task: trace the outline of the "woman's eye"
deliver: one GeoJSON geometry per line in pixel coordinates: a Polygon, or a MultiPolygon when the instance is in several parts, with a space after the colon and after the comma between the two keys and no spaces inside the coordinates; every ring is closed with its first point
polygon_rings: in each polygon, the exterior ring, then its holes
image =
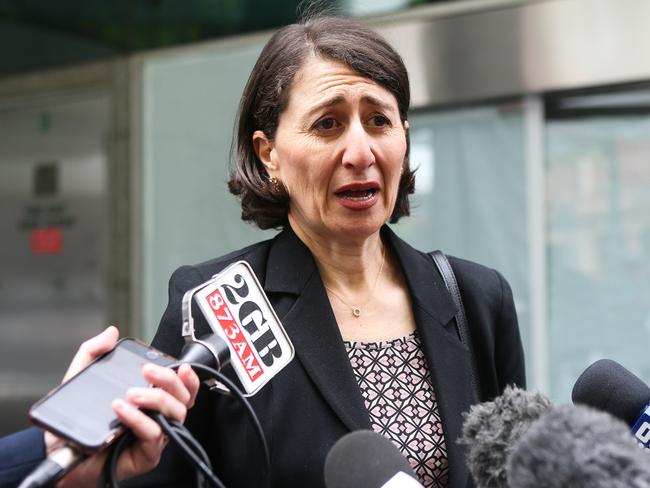
{"type": "Polygon", "coordinates": [[[314,128],[318,130],[325,130],[325,131],[334,129],[338,127],[338,123],[337,122],[334,118],[329,117],[319,120],[314,126],[314,128]]]}
{"type": "Polygon", "coordinates": [[[375,115],[371,117],[369,121],[372,126],[377,127],[385,127],[390,126],[390,120],[386,117],[382,115],[375,115]]]}

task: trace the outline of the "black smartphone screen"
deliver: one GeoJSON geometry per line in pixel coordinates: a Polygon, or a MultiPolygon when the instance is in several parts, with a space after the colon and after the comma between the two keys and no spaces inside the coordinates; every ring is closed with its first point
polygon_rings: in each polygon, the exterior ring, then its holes
{"type": "Polygon", "coordinates": [[[120,340],[113,350],[96,360],[78,374],[57,388],[34,405],[30,411],[30,418],[40,426],[73,442],[84,449],[97,449],[107,443],[120,429],[120,425],[111,407],[112,401],[117,398],[125,398],[126,392],[130,387],[144,387],[149,386],[142,376],[141,368],[145,363],[150,362],[166,366],[172,364],[175,360],[138,341],[131,339],[120,340]]]}

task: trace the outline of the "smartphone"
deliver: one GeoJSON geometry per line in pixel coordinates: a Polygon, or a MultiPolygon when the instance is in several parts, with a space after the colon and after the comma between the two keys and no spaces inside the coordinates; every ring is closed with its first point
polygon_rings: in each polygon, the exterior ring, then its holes
{"type": "Polygon", "coordinates": [[[34,404],[29,411],[30,420],[36,425],[65,439],[83,451],[93,452],[111,443],[122,431],[122,427],[111,407],[112,401],[117,398],[125,399],[127,389],[131,387],[144,387],[149,386],[142,374],[142,366],[147,362],[169,367],[176,360],[140,341],[130,338],[124,338],[117,343],[114,349],[98,358],[68,381],[60,385],[34,404]]]}

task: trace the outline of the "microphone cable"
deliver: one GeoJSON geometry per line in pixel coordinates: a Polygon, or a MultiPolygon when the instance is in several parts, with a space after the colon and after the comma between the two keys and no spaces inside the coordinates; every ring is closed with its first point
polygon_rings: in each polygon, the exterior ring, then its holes
{"type": "MultiPolygon", "coordinates": [[[[163,431],[195,467],[197,474],[196,488],[204,488],[206,479],[210,485],[219,488],[226,488],[219,478],[213,473],[211,463],[205,450],[184,426],[177,422],[166,418],[158,412],[149,412],[152,419],[158,423],[163,431]]],[[[193,369],[201,371],[228,388],[228,393],[212,387],[210,391],[232,394],[245,408],[258,436],[264,452],[265,474],[267,481],[270,475],[270,454],[264,433],[258,418],[249,402],[241,391],[233,382],[220,372],[202,363],[173,363],[170,368],[176,370],[182,364],[189,364],[193,369]]],[[[117,461],[122,451],[136,438],[129,430],[113,445],[105,463],[98,485],[99,487],[120,488],[120,483],[117,478],[117,461]]]]}

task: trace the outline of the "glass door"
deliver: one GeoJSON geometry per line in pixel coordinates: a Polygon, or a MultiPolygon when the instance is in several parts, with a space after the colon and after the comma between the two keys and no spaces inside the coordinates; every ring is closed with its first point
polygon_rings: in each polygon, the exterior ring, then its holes
{"type": "Polygon", "coordinates": [[[650,358],[645,349],[650,343],[650,92],[642,90],[593,94],[576,94],[550,99],[547,104],[546,143],[548,337],[550,354],[551,393],[556,400],[567,402],[576,377],[594,360],[605,357],[616,360],[646,380],[650,379],[650,358]]]}

